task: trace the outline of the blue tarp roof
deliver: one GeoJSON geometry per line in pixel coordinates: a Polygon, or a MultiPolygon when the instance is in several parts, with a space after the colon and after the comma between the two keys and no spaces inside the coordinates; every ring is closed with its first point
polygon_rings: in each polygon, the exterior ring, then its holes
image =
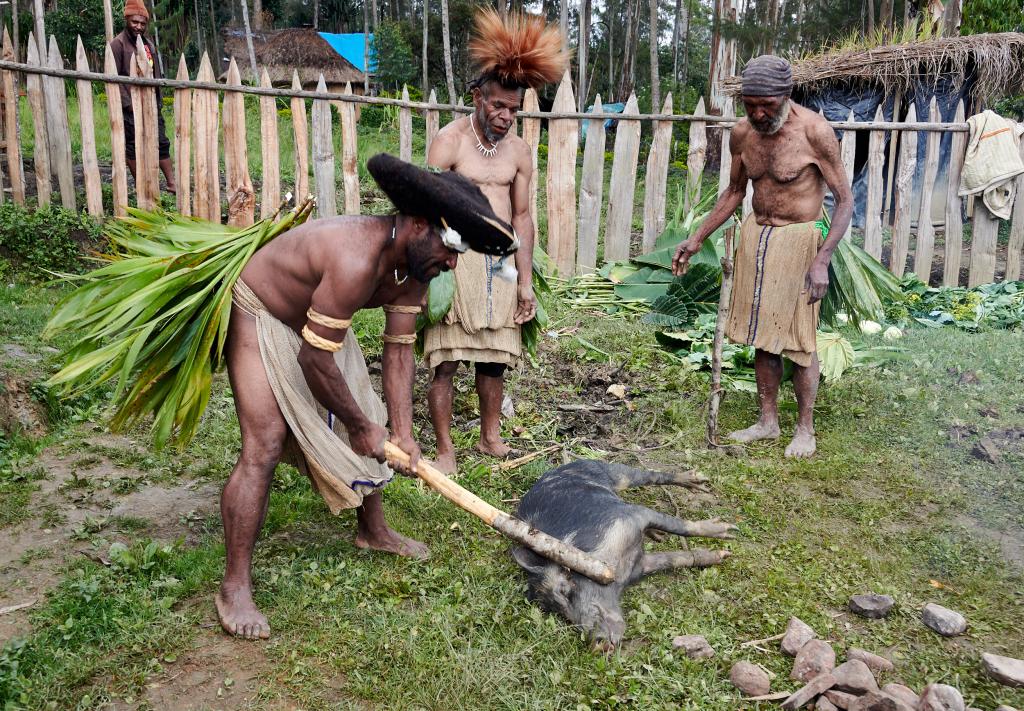
{"type": "MultiPolygon", "coordinates": [[[[365,71],[364,64],[364,33],[328,33],[320,32],[320,36],[341,56],[353,65],[361,72],[365,71]]],[[[376,72],[376,64],[373,46],[373,33],[370,33],[370,53],[369,58],[370,72],[376,72]]]]}

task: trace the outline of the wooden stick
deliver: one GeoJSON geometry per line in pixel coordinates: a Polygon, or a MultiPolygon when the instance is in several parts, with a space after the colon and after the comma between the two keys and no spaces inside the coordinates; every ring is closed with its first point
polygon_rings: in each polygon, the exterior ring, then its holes
{"type": "Polygon", "coordinates": [[[562,445],[556,444],[527,454],[512,460],[503,462],[498,466],[499,470],[504,471],[512,470],[531,462],[545,455],[561,449],[562,445]]]}
{"type": "Polygon", "coordinates": [[[0,608],[0,615],[5,615],[23,609],[33,606],[37,602],[36,598],[24,603],[7,606],[0,608]]]}
{"type": "Polygon", "coordinates": [[[719,446],[718,420],[719,410],[723,396],[723,391],[721,385],[722,355],[725,325],[729,317],[730,300],[733,283],[733,244],[736,228],[732,226],[725,230],[724,239],[724,254],[721,260],[723,274],[720,299],[713,341],[712,362],[712,380],[707,419],[707,442],[710,449],[719,446]]]}
{"type": "MultiPolygon", "coordinates": [[[[399,154],[401,159],[408,162],[412,162],[412,117],[411,110],[404,106],[399,109],[400,150],[399,154]]],[[[402,100],[408,103],[409,99],[409,95],[407,86],[403,85],[402,100]]]]}
{"type": "MultiPolygon", "coordinates": [[[[360,184],[358,170],[358,131],[356,111],[356,104],[343,102],[336,105],[339,110],[341,122],[342,174],[344,193],[344,210],[346,215],[360,215],[360,184]]],[[[352,95],[351,83],[346,83],[345,94],[352,95]]]]}
{"type": "MultiPolygon", "coordinates": [[[[663,121],[654,123],[653,138],[649,152],[645,180],[644,221],[642,244],[642,253],[653,252],[657,237],[663,232],[666,222],[665,212],[668,168],[671,148],[672,124],[663,121]]],[[[670,91],[666,96],[662,113],[672,113],[672,95],[670,91]]]]}
{"type": "MultiPolygon", "coordinates": [[[[47,120],[51,165],[51,170],[56,174],[63,207],[72,211],[77,211],[70,132],[65,83],[59,80],[51,78],[43,83],[46,109],[48,113],[47,120]]],[[[47,58],[40,58],[52,67],[63,67],[63,61],[55,38],[51,36],[47,58]]],[[[40,39],[41,51],[44,42],[40,39]]]]}
{"type": "Polygon", "coordinates": [[[758,696],[744,698],[740,700],[743,703],[751,702],[783,700],[789,698],[792,694],[788,692],[779,692],[770,694],[758,696]]]}
{"type": "Polygon", "coordinates": [[[630,252],[638,158],[641,134],[641,122],[634,117],[638,112],[636,95],[631,93],[617,126],[606,221],[604,258],[608,261],[628,259],[630,252]]]}
{"type": "MultiPolygon", "coordinates": [[[[424,112],[425,122],[425,159],[429,154],[430,146],[439,129],[439,116],[438,111],[429,109],[424,112]]],[[[436,92],[432,88],[428,100],[428,104],[432,105],[436,104],[436,92]]]]}
{"type": "MultiPolygon", "coordinates": [[[[526,546],[538,554],[602,584],[608,584],[614,580],[614,573],[610,566],[573,546],[531,527],[526,523],[494,507],[462,487],[440,472],[427,461],[421,459],[417,465],[417,476],[447,499],[509,538],[526,546]]],[[[391,442],[385,442],[384,449],[388,462],[393,466],[409,467],[409,455],[391,442]]]]}
{"type": "MultiPolygon", "coordinates": [[[[261,219],[271,218],[281,201],[279,150],[279,139],[276,100],[269,97],[260,97],[262,161],[262,184],[261,219]]],[[[271,81],[266,67],[264,67],[260,79],[261,86],[271,86],[271,81]]],[[[299,201],[306,196],[298,196],[299,201]]]]}
{"type": "MultiPolygon", "coordinates": [[[[312,112],[312,133],[313,167],[317,212],[318,218],[337,216],[335,172],[335,156],[331,122],[330,105],[326,100],[318,99],[313,101],[312,112]]],[[[318,81],[318,91],[326,92],[326,84],[322,73],[318,81]]]]}
{"type": "MultiPolygon", "coordinates": [[[[579,196],[578,254],[577,265],[578,272],[592,272],[596,270],[603,193],[605,149],[606,137],[603,119],[588,120],[579,196]]],[[[602,106],[600,94],[597,94],[594,105],[595,109],[600,111],[602,106]]]]}
{"type": "MultiPolygon", "coordinates": [[[[920,194],[921,194],[919,211],[917,237],[914,262],[914,270],[918,277],[927,284],[931,283],[930,277],[934,251],[935,231],[932,219],[932,196],[938,171],[941,134],[935,133],[928,133],[926,140],[925,165],[920,194]]],[[[929,118],[933,119],[940,115],[935,96],[930,101],[929,118]]]]}
{"type": "MultiPolygon", "coordinates": [[[[687,160],[687,170],[686,191],[684,203],[684,212],[687,212],[700,201],[702,179],[706,157],[707,143],[706,122],[694,120],[689,127],[689,144],[687,160]]],[[[697,103],[696,114],[704,114],[704,100],[702,96],[697,103]]]]}
{"type": "MultiPolygon", "coordinates": [[[[46,120],[42,81],[38,75],[29,74],[26,79],[26,91],[30,105],[34,132],[34,165],[36,174],[37,202],[39,206],[49,205],[51,197],[51,184],[49,143],[46,120]]],[[[30,66],[37,66],[40,61],[38,45],[33,34],[29,33],[27,49],[27,61],[30,66]]]]}
{"type": "Polygon", "coordinates": [[[756,646],[764,643],[776,641],[783,639],[787,633],[783,632],[769,637],[745,642],[740,645],[741,648],[756,646]]]}
{"type": "MultiPolygon", "coordinates": [[[[578,149],[578,122],[569,120],[557,120],[549,123],[548,140],[549,148],[546,180],[547,204],[547,252],[558,273],[567,278],[575,274],[577,238],[577,221],[576,168],[578,149]]],[[[567,69],[557,91],[554,104],[555,109],[571,109],[576,103],[572,88],[570,74],[567,69]]]]}
{"type": "MultiPolygon", "coordinates": [[[[21,150],[19,139],[18,112],[18,94],[15,88],[14,74],[10,71],[2,71],[2,91],[4,98],[4,126],[8,167],[8,174],[14,200],[18,204],[25,204],[25,186],[21,150]]],[[[14,59],[14,49],[6,26],[3,31],[2,55],[4,59],[14,59]]]]}
{"type": "MultiPolygon", "coordinates": [[[[176,90],[174,94],[175,138],[175,170],[177,190],[177,207],[180,214],[187,216],[192,215],[191,186],[191,143],[192,111],[192,93],[187,90],[176,90]]],[[[184,56],[180,55],[177,77],[185,79],[189,78],[189,71],[184,56]]]]}
{"type": "MultiPolygon", "coordinates": [[[[127,214],[128,196],[125,133],[121,87],[114,83],[106,83],[106,92],[111,131],[111,152],[112,162],[111,177],[113,212],[115,217],[122,217],[127,214]]],[[[105,46],[104,65],[106,74],[116,74],[116,66],[113,54],[109,44],[105,46]]]]}
{"type": "MultiPolygon", "coordinates": [[[[305,100],[298,98],[292,98],[291,103],[294,142],[295,170],[295,185],[296,201],[302,200],[310,194],[309,187],[309,132],[305,100]]],[[[292,84],[293,90],[301,90],[301,83],[296,70],[293,70],[293,77],[292,84]]]]}
{"type": "MultiPolygon", "coordinates": [[[[943,286],[958,286],[962,253],[963,229],[961,207],[961,199],[958,194],[960,181],[965,158],[967,135],[958,133],[952,136],[949,163],[947,174],[947,191],[946,198],[944,247],[945,251],[943,286]]],[[[955,118],[963,120],[965,113],[963,101],[959,101],[955,118]]]]}
{"type": "MultiPolygon", "coordinates": [[[[535,232],[538,228],[538,215],[537,198],[539,178],[538,150],[541,132],[541,120],[524,116],[524,112],[519,112],[519,116],[523,118],[522,138],[530,148],[532,165],[532,169],[530,181],[529,206],[535,232]]],[[[535,90],[531,88],[526,90],[523,101],[523,108],[525,112],[537,111],[539,107],[539,99],[535,90]]]]}
{"type": "MultiPolygon", "coordinates": [[[[223,101],[223,129],[228,201],[228,225],[240,227],[247,227],[253,224],[255,215],[255,194],[248,168],[246,133],[246,112],[243,94],[235,92],[226,92],[223,101]]],[[[228,70],[226,82],[227,86],[236,87],[241,85],[240,71],[233,57],[228,70]]]]}

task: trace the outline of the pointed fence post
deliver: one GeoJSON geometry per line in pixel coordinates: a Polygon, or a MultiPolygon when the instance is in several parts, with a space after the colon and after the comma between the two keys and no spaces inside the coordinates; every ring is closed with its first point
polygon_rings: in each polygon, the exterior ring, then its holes
{"type": "MultiPolygon", "coordinates": [[[[335,177],[335,156],[331,125],[330,105],[327,99],[314,99],[312,109],[312,143],[314,180],[318,217],[331,217],[337,215],[335,177]]],[[[325,79],[321,73],[316,90],[317,94],[327,94],[325,79]]]]}
{"type": "MultiPolygon", "coordinates": [[[[351,101],[344,101],[339,105],[342,133],[342,171],[345,205],[345,214],[352,215],[360,215],[360,187],[358,171],[358,129],[356,116],[355,103],[351,101]]],[[[347,83],[343,93],[351,97],[352,93],[351,83],[347,83]]]]}
{"type": "MultiPolygon", "coordinates": [[[[25,185],[18,126],[19,115],[18,108],[19,97],[15,87],[14,73],[5,69],[2,73],[2,87],[4,98],[4,137],[6,144],[8,171],[14,201],[19,204],[25,204],[25,185]]],[[[6,26],[3,30],[2,55],[4,61],[16,62],[13,46],[6,26]]]]}
{"type": "MultiPolygon", "coordinates": [[[[159,203],[159,161],[158,120],[155,89],[151,87],[132,86],[132,104],[135,118],[136,158],[136,193],[138,207],[147,210],[153,210],[159,203]]],[[[132,63],[132,75],[144,78],[153,78],[153,66],[140,35],[136,40],[136,49],[132,63]]]]}
{"type": "MultiPolygon", "coordinates": [[[[864,250],[877,260],[881,260],[882,250],[882,215],[884,192],[883,176],[885,131],[870,131],[868,155],[868,174],[865,219],[864,236],[864,250]]],[[[885,120],[881,105],[876,110],[874,121],[879,123],[885,120]]]]}
{"type": "MultiPolygon", "coordinates": [[[[33,143],[34,165],[36,176],[37,200],[39,206],[44,206],[50,203],[52,187],[51,182],[51,167],[42,80],[40,74],[27,74],[25,82],[34,131],[33,143]]],[[[27,65],[35,67],[41,66],[38,45],[30,31],[27,44],[27,65]]]]}
{"type": "MultiPolygon", "coordinates": [[[[439,130],[439,111],[432,109],[425,110],[425,158],[429,155],[430,147],[433,140],[439,130]]],[[[435,90],[431,89],[428,100],[428,104],[432,106],[437,104],[436,94],[435,90]]]]}
{"type": "MultiPolygon", "coordinates": [[[[86,194],[87,209],[90,215],[98,218],[103,216],[102,192],[96,145],[92,85],[90,81],[78,79],[76,83],[80,120],[83,174],[86,194]]],[[[80,35],[76,44],[76,69],[80,72],[89,72],[90,69],[80,35]]]]}
{"type": "MultiPolygon", "coordinates": [[[[925,162],[921,192],[917,239],[915,251],[914,270],[918,277],[926,283],[931,283],[931,268],[934,250],[935,232],[932,217],[932,196],[938,171],[939,153],[941,134],[935,131],[930,131],[925,134],[926,145],[925,162]]],[[[941,118],[936,99],[933,95],[930,104],[928,122],[940,122],[941,118]]]]}
{"type": "Polygon", "coordinates": [[[984,284],[995,282],[996,253],[999,219],[992,214],[982,199],[977,199],[975,203],[972,230],[969,279],[968,286],[972,288],[984,284]]]}
{"type": "MultiPolygon", "coordinates": [[[[575,272],[576,250],[576,160],[578,149],[578,124],[576,119],[551,119],[549,123],[549,150],[546,183],[548,223],[547,251],[558,272],[566,278],[575,272]]],[[[576,103],[569,70],[564,73],[554,101],[552,112],[575,112],[576,103]]]]}
{"type": "Polygon", "coordinates": [[[638,106],[635,94],[631,94],[626,104],[617,128],[610,186],[604,257],[606,261],[614,261],[626,259],[630,256],[630,249],[641,124],[639,120],[630,120],[629,116],[638,114],[638,106]]]}
{"type": "MultiPolygon", "coordinates": [[[[400,146],[400,158],[405,161],[412,162],[412,116],[411,109],[406,105],[400,107],[399,112],[400,146]]],[[[402,101],[409,102],[409,95],[407,86],[403,86],[402,95],[402,101]]]]}
{"type": "MultiPolygon", "coordinates": [[[[1020,280],[1022,251],[1024,251],[1024,173],[1016,177],[1016,195],[1012,213],[1006,267],[1004,280],[1009,281],[1020,280]]],[[[1021,137],[1019,150],[1022,160],[1024,160],[1024,137],[1021,137]]]]}
{"type": "MultiPolygon", "coordinates": [[[[654,121],[652,144],[649,150],[645,180],[644,220],[642,253],[652,252],[657,239],[665,227],[666,195],[670,145],[672,133],[672,121],[654,121]]],[[[664,116],[673,112],[671,91],[666,96],[661,112],[664,116]]]]}
{"type": "MultiPolygon", "coordinates": [[[[706,160],[707,140],[706,121],[694,120],[689,125],[689,142],[687,160],[686,192],[684,198],[684,212],[687,212],[700,201],[701,194],[703,173],[706,160]]],[[[705,106],[703,97],[701,97],[696,106],[694,114],[699,117],[705,115],[705,106]]]]}
{"type": "MultiPolygon", "coordinates": [[[[730,147],[731,127],[722,123],[721,138],[720,163],[719,184],[717,193],[719,197],[723,194],[728,187],[730,182],[732,158],[730,147]]],[[[723,113],[723,117],[728,118],[734,118],[735,112],[732,101],[727,102],[723,113]]]]}
{"type": "MultiPolygon", "coordinates": [[[[856,147],[856,133],[853,129],[843,130],[843,134],[840,145],[841,156],[845,171],[847,180],[851,188],[851,195],[854,176],[856,147]]],[[[852,231],[852,218],[843,236],[844,239],[849,239],[852,231]]],[[[847,121],[851,123],[856,119],[852,110],[850,110],[847,121]]]]}
{"type": "MultiPolygon", "coordinates": [[[[262,192],[260,218],[265,219],[271,217],[281,204],[281,191],[278,120],[275,98],[270,96],[260,96],[262,168],[262,192]]],[[[264,88],[273,88],[267,69],[263,67],[260,79],[260,86],[264,88]]]]}
{"type": "MultiPolygon", "coordinates": [[[[181,215],[190,216],[192,212],[191,189],[191,138],[192,116],[192,92],[187,89],[175,89],[173,96],[174,101],[175,145],[175,180],[177,187],[176,203],[178,211],[181,215]]],[[[177,76],[178,81],[189,81],[189,72],[184,55],[180,55],[177,76]]]]}
{"type": "MultiPolygon", "coordinates": [[[[124,217],[127,213],[128,197],[125,134],[121,85],[114,83],[105,84],[111,131],[111,149],[112,165],[111,176],[113,211],[114,217],[124,217]]],[[[117,75],[117,69],[110,45],[108,43],[105,48],[104,73],[108,75],[117,75]]]]}
{"type": "MultiPolygon", "coordinates": [[[[295,183],[296,205],[310,195],[309,178],[309,131],[305,100],[294,96],[291,100],[292,123],[294,140],[295,170],[295,183]]],[[[297,71],[293,70],[292,91],[302,91],[302,86],[297,71]]]]}
{"type": "MultiPolygon", "coordinates": [[[[601,218],[604,177],[604,157],[606,138],[604,119],[589,119],[587,123],[586,139],[579,195],[578,270],[584,272],[596,270],[597,262],[597,250],[601,218]]],[[[594,101],[594,113],[601,113],[603,109],[600,93],[594,101]]]]}
{"type": "MultiPolygon", "coordinates": [[[[57,177],[63,206],[68,210],[77,211],[73,164],[66,92],[64,80],[56,77],[46,77],[43,84],[46,102],[51,153],[51,166],[57,177]]],[[[64,63],[54,36],[50,36],[47,64],[51,69],[64,69],[64,63]]]]}
{"type": "Polygon", "coordinates": [[[246,227],[253,224],[255,211],[255,193],[249,172],[247,151],[245,98],[241,92],[229,90],[233,87],[241,87],[240,71],[233,57],[229,64],[226,80],[226,88],[223,103],[224,145],[225,161],[227,170],[228,224],[233,226],[246,227]]]}
{"type": "MultiPolygon", "coordinates": [[[[219,129],[219,103],[217,91],[201,89],[193,89],[193,128],[195,161],[194,172],[194,215],[202,219],[219,223],[221,219],[219,153],[218,137],[219,129]]],[[[215,79],[212,65],[208,55],[204,52],[196,78],[198,82],[213,83],[215,79]]]]}
{"type": "MultiPolygon", "coordinates": [[[[532,172],[530,182],[529,204],[535,230],[539,229],[537,198],[539,175],[538,150],[540,141],[541,127],[541,120],[537,118],[523,118],[523,139],[530,148],[532,164],[532,172]]],[[[539,103],[538,96],[535,90],[531,88],[526,90],[523,101],[523,112],[539,112],[539,103]]]]}
{"type": "MultiPolygon", "coordinates": [[[[902,277],[905,271],[909,247],[909,240],[911,225],[911,206],[917,151],[917,135],[915,131],[903,130],[900,134],[899,161],[895,183],[895,209],[889,270],[897,277],[902,277]]],[[[915,105],[911,104],[905,122],[912,123],[916,121],[915,105]]]]}
{"type": "MultiPolygon", "coordinates": [[[[960,281],[960,272],[962,256],[963,220],[961,199],[959,195],[960,180],[966,155],[967,132],[955,132],[952,137],[949,162],[945,212],[944,263],[943,285],[948,286],[958,286],[960,281]]],[[[959,101],[954,121],[960,123],[965,122],[965,110],[963,101],[959,101]]]]}

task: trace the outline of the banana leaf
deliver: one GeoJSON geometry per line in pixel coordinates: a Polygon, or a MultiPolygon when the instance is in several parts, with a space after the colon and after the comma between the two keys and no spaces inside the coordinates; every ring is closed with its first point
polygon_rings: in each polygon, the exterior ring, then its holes
{"type": "Polygon", "coordinates": [[[79,286],[59,302],[44,330],[44,338],[71,332],[76,339],[64,353],[64,367],[45,383],[60,393],[82,394],[114,382],[111,428],[117,432],[152,414],[151,434],[158,449],[173,441],[182,449],[192,440],[209,400],[213,373],[222,365],[231,305],[231,291],[246,263],[261,246],[308,218],[314,204],[309,199],[294,209],[240,230],[174,214],[130,209],[127,217],[109,224],[106,231],[111,252],[94,257],[104,265],[84,275],[56,275],[62,280],[79,286]]]}

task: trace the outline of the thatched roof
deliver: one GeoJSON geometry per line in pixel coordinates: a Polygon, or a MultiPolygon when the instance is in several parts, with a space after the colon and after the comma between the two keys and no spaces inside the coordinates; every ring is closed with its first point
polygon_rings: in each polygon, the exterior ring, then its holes
{"type": "MultiPolygon", "coordinates": [[[[972,82],[971,95],[975,100],[988,101],[1024,91],[1024,33],[997,33],[933,39],[865,48],[835,49],[793,61],[794,84],[805,92],[830,85],[879,86],[888,93],[898,90],[907,91],[917,84],[935,83],[941,78],[952,79],[956,90],[969,78],[972,82]]],[[[738,76],[725,81],[726,92],[739,94],[741,83],[738,76]]]]}
{"type": "MultiPolygon", "coordinates": [[[[291,86],[293,71],[297,71],[303,87],[315,86],[321,73],[328,85],[343,85],[350,82],[354,85],[362,85],[365,76],[355,66],[336,52],[315,30],[308,28],[291,28],[279,30],[252,33],[255,57],[260,73],[265,66],[273,84],[291,86]]],[[[227,29],[223,33],[225,56],[235,58],[244,80],[252,79],[258,83],[259,77],[252,78],[244,31],[227,29]]]]}

